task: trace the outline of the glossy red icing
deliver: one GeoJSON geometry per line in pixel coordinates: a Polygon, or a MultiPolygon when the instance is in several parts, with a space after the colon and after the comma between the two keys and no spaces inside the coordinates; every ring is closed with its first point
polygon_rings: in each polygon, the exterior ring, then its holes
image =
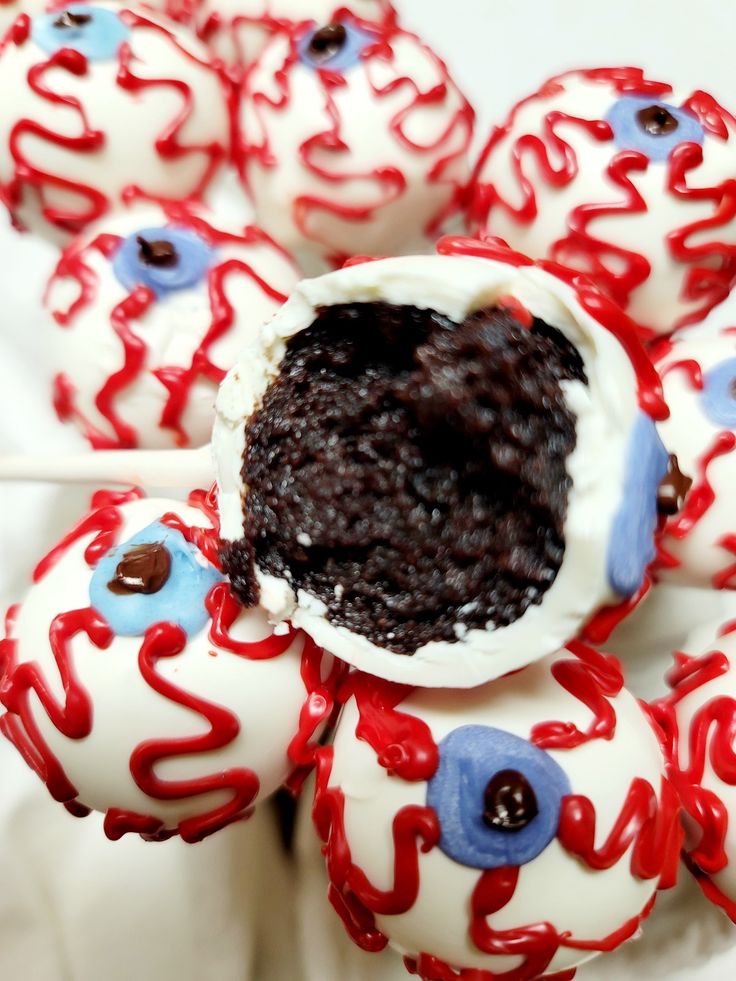
{"type": "MultiPolygon", "coordinates": [[[[116,406],[120,396],[150,369],[144,317],[157,301],[152,291],[142,286],[132,292],[110,312],[110,325],[120,341],[122,367],[108,378],[96,396],[96,406],[113,431],[113,437],[92,424],[77,407],[74,385],[66,375],[60,373],[54,380],[54,406],[61,421],[73,420],[94,449],[136,448],[141,442],[140,434],[123,419],[116,406]]],[[[188,446],[189,438],[182,420],[189,405],[193,388],[200,379],[206,379],[218,386],[227,372],[213,362],[211,352],[214,346],[235,328],[236,312],[227,295],[227,281],[236,276],[245,276],[263,293],[277,303],[283,303],[287,297],[262,278],[250,264],[241,259],[230,258],[211,267],[206,277],[212,321],[187,366],[165,366],[151,371],[167,393],[157,426],[174,431],[177,446],[188,446]]],[[[68,309],[52,311],[60,327],[73,327],[74,318],[96,302],[100,282],[85,258],[90,250],[99,252],[111,263],[122,241],[118,236],[102,234],[88,243],[74,243],[62,254],[53,279],[72,278],[78,286],[77,294],[68,309]]],[[[240,236],[220,231],[182,205],[172,205],[159,200],[167,221],[189,227],[215,248],[232,244],[243,246],[265,244],[289,256],[259,228],[250,225],[240,236]]]]}
{"type": "MultiPolygon", "coordinates": [[[[529,224],[538,217],[536,186],[529,175],[555,189],[567,188],[579,174],[579,164],[570,131],[581,129],[589,139],[603,143],[611,142],[614,134],[606,121],[571,116],[555,109],[553,100],[547,113],[540,119],[541,135],[529,133],[519,136],[510,151],[510,165],[520,206],[504,198],[496,186],[483,180],[484,166],[510,134],[522,109],[563,93],[567,81],[576,77],[611,85],[618,94],[648,94],[660,99],[672,92],[670,85],[645,79],[640,68],[605,68],[564,73],[548,81],[540,91],[517,103],[503,126],[496,127],[475,168],[473,200],[468,213],[472,230],[492,232],[496,208],[504,211],[519,224],[529,224]]],[[[667,193],[684,202],[702,200],[713,202],[710,218],[684,224],[664,237],[672,261],[682,265],[682,298],[703,303],[696,311],[684,317],[671,328],[701,321],[708,311],[727,296],[736,277],[736,250],[725,231],[736,216],[736,193],[731,180],[715,186],[703,186],[703,179],[689,180],[691,173],[702,164],[703,150],[697,144],[685,143],[675,149],[667,164],[667,193]],[[724,229],[723,241],[718,241],[717,232],[724,229]]],[[[566,234],[550,246],[548,258],[588,273],[602,290],[624,308],[634,290],[647,280],[652,267],[643,253],[594,236],[590,226],[595,219],[645,213],[648,207],[630,176],[647,171],[651,163],[642,152],[612,149],[606,174],[608,184],[621,189],[621,197],[614,203],[585,203],[571,209],[566,218],[566,234]]],[[[726,141],[734,118],[709,95],[697,90],[684,103],[713,137],[726,141]]],[[[645,338],[651,335],[645,323],[641,331],[645,338]]]]}
{"type": "MultiPolygon", "coordinates": [[[[376,37],[375,43],[368,46],[361,57],[374,100],[388,100],[398,92],[408,92],[405,104],[391,119],[388,129],[395,141],[413,156],[426,157],[447,148],[447,153],[436,161],[425,178],[429,184],[449,185],[450,198],[429,221],[423,230],[429,238],[435,238],[446,219],[464,205],[468,187],[451,173],[453,166],[467,155],[472,137],[475,113],[465,99],[433,143],[418,144],[409,136],[414,122],[428,106],[442,105],[453,85],[445,63],[425,47],[436,69],[437,79],[434,85],[422,90],[411,77],[398,74],[389,81],[371,69],[377,64],[390,66],[394,57],[392,43],[408,38],[419,44],[418,39],[389,22],[382,25],[367,25],[376,37]]],[[[394,165],[380,165],[361,171],[359,161],[353,159],[334,94],[348,84],[345,75],[320,68],[315,74],[321,87],[327,123],[323,130],[304,140],[299,148],[299,162],[308,173],[339,187],[354,184],[363,188],[361,201],[349,203],[337,201],[337,195],[297,195],[292,202],[292,214],[295,223],[305,240],[320,242],[311,225],[321,212],[357,224],[370,221],[384,208],[403,196],[408,185],[407,176],[394,165]]],[[[289,53],[274,77],[276,95],[254,90],[249,75],[245,78],[244,97],[252,101],[256,124],[236,141],[236,160],[244,182],[248,187],[248,167],[253,160],[266,170],[279,166],[278,156],[271,143],[262,110],[288,112],[291,102],[291,72],[299,60],[298,43],[307,26],[291,30],[289,53]]],[[[339,268],[350,258],[346,254],[330,254],[332,266],[339,268]]]]}
{"type": "MultiPolygon", "coordinates": [[[[67,232],[76,233],[105,214],[114,204],[101,189],[82,181],[63,177],[34,164],[23,148],[28,140],[40,141],[86,157],[105,151],[105,133],[94,128],[81,101],[74,96],[62,94],[46,83],[46,76],[51,73],[57,87],[59,71],[82,77],[88,75],[89,65],[85,56],[72,48],[64,48],[30,68],[27,78],[28,86],[36,96],[53,106],[63,106],[78,116],[77,136],[66,136],[28,118],[20,118],[10,130],[9,147],[15,170],[13,178],[0,186],[0,199],[15,217],[26,190],[31,189],[40,199],[44,216],[48,221],[67,232]],[[50,189],[67,192],[76,202],[63,207],[47,205],[46,200],[50,189]]],[[[142,78],[134,74],[135,56],[128,42],[119,47],[117,71],[111,76],[119,87],[130,91],[134,98],[140,99],[146,89],[163,87],[175,91],[178,109],[166,123],[155,142],[156,151],[163,160],[174,160],[192,155],[203,160],[199,178],[193,185],[188,196],[199,198],[226,155],[228,149],[216,141],[202,144],[184,142],[180,137],[193,111],[193,94],[189,85],[181,80],[166,78],[142,78]]],[[[121,9],[120,17],[132,30],[153,31],[164,36],[187,59],[201,65],[206,65],[180,44],[167,28],[127,9],[121,9]]],[[[31,20],[23,14],[5,39],[5,45],[24,45],[29,40],[31,20]]],[[[120,193],[122,199],[128,190],[122,186],[120,193]]]]}

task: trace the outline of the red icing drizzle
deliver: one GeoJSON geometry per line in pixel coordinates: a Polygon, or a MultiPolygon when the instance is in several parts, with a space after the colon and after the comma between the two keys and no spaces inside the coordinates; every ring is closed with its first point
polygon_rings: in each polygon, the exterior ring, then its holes
{"type": "MultiPolygon", "coordinates": [[[[66,375],[60,374],[54,379],[54,407],[62,421],[73,420],[94,449],[135,448],[141,443],[139,433],[123,419],[115,404],[119,397],[149,370],[149,351],[144,329],[134,330],[131,321],[140,321],[157,301],[153,292],[141,285],[115,306],[109,317],[112,329],[120,340],[123,366],[107,379],[95,398],[96,407],[110,425],[114,435],[110,436],[91,423],[77,407],[74,385],[66,375]]],[[[151,371],[167,393],[157,426],[173,431],[178,446],[187,446],[190,440],[182,421],[194,387],[200,379],[208,379],[216,389],[227,371],[212,361],[211,352],[215,344],[236,329],[236,312],[227,295],[227,282],[236,275],[245,276],[277,305],[283,303],[287,297],[264,280],[250,263],[234,257],[212,265],[206,277],[212,319],[188,366],[163,366],[151,371]]],[[[111,263],[122,241],[118,236],[101,235],[82,248],[73,244],[64,253],[56,269],[55,279],[69,277],[76,281],[80,291],[69,308],[52,312],[59,326],[73,328],[74,318],[97,301],[99,282],[85,259],[90,250],[98,251],[111,263]]],[[[260,229],[251,225],[240,235],[219,231],[181,205],[169,205],[159,200],[169,222],[189,227],[213,247],[233,245],[241,247],[267,245],[277,250],[287,259],[287,254],[260,229]]]]}
{"type": "MultiPolygon", "coordinates": [[[[48,71],[63,69],[72,75],[85,76],[89,72],[86,56],[71,48],[64,48],[29,69],[27,78],[29,87],[37,97],[53,106],[62,106],[78,115],[80,135],[66,136],[27,118],[21,118],[11,129],[9,145],[14,164],[14,177],[8,182],[0,185],[0,198],[14,216],[22,201],[25,188],[32,188],[41,200],[43,217],[63,230],[74,234],[106,213],[113,203],[102,190],[78,180],[63,177],[35,166],[23,151],[22,142],[29,137],[54,145],[73,154],[96,155],[104,150],[106,140],[104,132],[93,127],[82,104],[76,97],[57,93],[46,85],[44,77],[48,71]],[[80,204],[54,207],[46,204],[50,189],[70,193],[80,204]]],[[[227,148],[217,142],[184,145],[179,138],[194,109],[194,96],[188,83],[174,79],[141,79],[130,71],[136,56],[127,41],[119,47],[115,85],[131,92],[135,99],[145,88],[173,88],[180,98],[181,106],[156,139],[155,147],[162,160],[175,160],[193,154],[206,158],[197,182],[180,197],[201,195],[225,156],[227,148]]],[[[166,37],[183,57],[203,67],[209,67],[180,44],[168,29],[124,8],[120,13],[121,19],[132,29],[155,31],[166,37]]],[[[30,34],[30,19],[22,14],[4,40],[4,45],[26,43],[30,34]]],[[[121,200],[129,189],[120,188],[121,200]]]]}
{"type": "MultiPolygon", "coordinates": [[[[440,830],[434,810],[412,805],[398,810],[393,823],[394,887],[387,893],[378,891],[353,862],[345,827],[345,797],[338,787],[330,785],[333,749],[320,750],[314,812],[315,826],[323,842],[330,882],[330,899],[354,941],[366,951],[382,950],[388,940],[376,926],[376,915],[398,915],[412,907],[420,892],[418,856],[438,844],[440,830]],[[400,869],[407,878],[402,886],[400,869]]],[[[631,875],[641,879],[659,879],[660,889],[675,884],[681,839],[678,798],[670,783],[663,778],[660,797],[646,780],[635,778],[604,844],[595,848],[597,816],[591,801],[579,794],[564,798],[558,837],[563,847],[594,871],[612,868],[631,850],[631,875]]],[[[469,981],[537,981],[544,973],[562,947],[586,951],[611,951],[634,934],[655,903],[653,897],[642,911],[606,938],[580,941],[544,922],[502,931],[492,930],[486,919],[509,905],[524,869],[503,868],[482,872],[472,897],[469,932],[475,946],[489,955],[522,957],[519,967],[499,974],[476,969],[457,969],[426,953],[406,959],[407,968],[427,981],[460,978],[469,981]]],[[[428,766],[434,741],[426,723],[396,708],[412,690],[365,676],[352,675],[343,686],[342,697],[355,696],[359,715],[355,736],[368,742],[393,777],[427,780],[436,769],[436,762],[428,766]],[[407,769],[408,776],[397,772],[396,759],[407,769]],[[397,738],[405,744],[397,750],[397,738]]],[[[544,723],[534,728],[536,744],[568,749],[595,738],[611,739],[615,730],[616,713],[609,701],[621,691],[622,679],[617,663],[577,643],[569,647],[575,659],[555,661],[553,675],[563,687],[592,710],[595,719],[586,734],[566,723],[544,723]]],[[[570,971],[548,978],[571,977],[570,971]]]]}
{"type": "MultiPolygon", "coordinates": [[[[537,218],[538,210],[534,184],[526,172],[526,165],[552,188],[566,187],[578,176],[579,166],[574,146],[559,131],[560,125],[579,127],[595,141],[612,141],[612,130],[604,120],[579,119],[551,109],[540,119],[541,135],[522,134],[509,150],[509,166],[523,201],[519,207],[504,199],[496,186],[483,180],[484,167],[492,156],[509,137],[521,109],[560,94],[569,79],[579,78],[612,85],[617,93],[650,94],[657,99],[671,92],[670,86],[645,79],[640,69],[624,68],[569,72],[552,79],[538,92],[518,103],[503,126],[495,129],[474,171],[475,194],[468,214],[473,230],[493,231],[493,209],[501,208],[520,224],[529,224],[537,218]]],[[[685,142],[674,150],[666,166],[666,189],[672,196],[684,202],[704,200],[712,202],[712,215],[670,232],[665,239],[672,259],[683,266],[682,299],[702,303],[698,310],[681,318],[672,328],[700,321],[715,305],[725,299],[736,277],[736,247],[709,237],[703,244],[704,232],[726,229],[736,216],[736,185],[732,179],[715,186],[688,186],[688,175],[702,165],[703,151],[699,145],[685,142]]],[[[549,257],[592,275],[598,286],[624,307],[628,303],[632,292],[648,278],[651,268],[645,255],[594,237],[589,225],[601,217],[644,213],[648,207],[629,176],[633,172],[645,172],[650,165],[647,156],[637,151],[614,151],[607,172],[608,181],[623,191],[621,199],[613,203],[588,203],[572,209],[566,218],[567,234],[549,246],[549,257]]],[[[696,115],[711,137],[727,141],[735,120],[711,96],[696,90],[683,105],[696,115]]],[[[647,325],[641,325],[645,338],[649,333],[647,325]]]]}
{"type": "MultiPolygon", "coordinates": [[[[185,841],[195,842],[232,822],[248,817],[260,788],[257,775],[241,766],[195,778],[164,780],[155,773],[160,762],[216,752],[230,745],[240,732],[240,722],[233,712],[187,691],[158,672],[160,660],[177,657],[186,649],[187,637],[173,622],[153,625],[142,640],[137,666],[148,687],[166,700],[190,710],[207,724],[207,731],[195,736],[168,739],[156,738],[140,743],[130,757],[130,773],[137,786],[154,801],[178,801],[218,793],[227,799],[180,821],[175,828],[153,814],[144,814],[111,807],[105,817],[105,831],[111,839],[132,831],[152,840],[162,840],[178,833],[185,841]]],[[[52,795],[77,816],[89,813],[37,725],[31,703],[31,693],[61,735],[78,741],[92,734],[92,699],[76,675],[72,642],[77,633],[85,632],[94,646],[107,650],[116,635],[94,609],[88,608],[59,614],[50,625],[49,642],[64,693],[63,702],[55,698],[37,661],[17,662],[17,641],[14,636],[17,608],[11,609],[6,622],[6,637],[0,644],[0,698],[7,711],[0,721],[0,728],[47,785],[52,795]]],[[[335,690],[345,668],[336,663],[325,673],[325,653],[304,635],[300,671],[306,694],[298,726],[286,753],[294,769],[290,780],[300,782],[314,761],[317,734],[333,712],[335,690]]],[[[124,519],[118,505],[142,497],[138,491],[124,493],[100,492],[93,497],[93,510],[39,565],[36,579],[41,578],[82,537],[96,533],[84,554],[91,567],[115,544],[124,519]]],[[[282,655],[300,638],[295,631],[251,643],[235,640],[229,632],[238,611],[228,585],[220,582],[210,592],[205,603],[213,618],[210,640],[220,649],[253,660],[264,660],[282,655]]],[[[216,530],[188,527],[177,515],[167,514],[163,519],[206,553],[213,549],[216,530]]],[[[213,492],[195,491],[188,502],[208,515],[213,510],[213,492]]]]}
{"type": "MultiPolygon", "coordinates": [[[[373,76],[372,68],[378,62],[391,65],[394,58],[392,42],[408,38],[421,45],[415,36],[400,30],[392,23],[369,26],[377,38],[362,54],[361,58],[373,97],[379,102],[405,90],[408,100],[389,122],[389,132],[403,149],[427,162],[426,184],[445,185],[448,190],[447,199],[427,223],[424,233],[433,239],[445,220],[463,206],[467,191],[466,183],[452,171],[467,156],[473,132],[474,112],[469,103],[458,94],[459,106],[433,143],[417,143],[409,137],[412,121],[428,107],[443,106],[455,89],[445,64],[425,46],[420,46],[436,68],[436,82],[422,91],[412,78],[397,73],[393,79],[380,84],[373,76]],[[447,152],[432,163],[426,159],[446,147],[447,152]]],[[[325,113],[330,123],[324,130],[305,140],[298,149],[300,163],[307,173],[334,186],[350,188],[351,184],[374,186],[373,194],[363,189],[363,200],[349,204],[338,200],[336,193],[297,195],[292,202],[293,220],[304,239],[320,242],[320,234],[311,225],[323,212],[345,222],[366,223],[406,193],[411,181],[397,166],[380,164],[367,171],[347,170],[353,152],[345,139],[336,95],[350,83],[344,74],[319,68],[314,72],[323,90],[325,113]]],[[[288,112],[291,104],[291,71],[299,62],[298,43],[307,26],[291,30],[289,53],[273,77],[278,94],[274,97],[255,89],[255,83],[246,75],[244,97],[252,103],[256,124],[236,142],[236,159],[244,181],[248,184],[248,169],[254,162],[266,170],[278,166],[278,159],[269,141],[265,112],[288,112]]],[[[336,268],[344,264],[348,256],[332,252],[328,241],[321,241],[330,252],[329,259],[336,268]]]]}

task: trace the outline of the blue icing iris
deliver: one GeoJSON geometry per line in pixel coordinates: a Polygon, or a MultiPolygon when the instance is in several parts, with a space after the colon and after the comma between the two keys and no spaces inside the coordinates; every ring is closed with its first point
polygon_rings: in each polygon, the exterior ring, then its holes
{"type": "Polygon", "coordinates": [[[657,500],[658,489],[668,470],[669,456],[663,445],[651,418],[642,412],[637,419],[629,444],[626,476],[623,489],[623,502],[613,522],[607,560],[608,579],[613,590],[621,597],[633,596],[642,585],[647,567],[655,556],[654,537],[658,521],[657,500]]]}
{"type": "Polygon", "coordinates": [[[144,286],[152,290],[159,298],[165,294],[196,286],[204,279],[215,258],[215,251],[194,232],[184,228],[171,227],[144,228],[127,237],[122,243],[113,260],[113,270],[120,283],[129,290],[144,286]]]}
{"type": "Polygon", "coordinates": [[[377,35],[350,22],[346,21],[328,25],[319,29],[309,28],[298,42],[298,52],[300,60],[309,67],[343,73],[359,64],[364,51],[376,42],[377,35]]]}
{"type": "MultiPolygon", "coordinates": [[[[439,743],[439,768],[428,785],[427,804],[435,810],[441,825],[440,849],[459,864],[478,869],[490,869],[527,864],[540,855],[557,834],[562,798],[571,793],[571,787],[566,774],[550,755],[524,739],[505,731],[481,725],[465,725],[454,730],[439,743]],[[492,826],[487,819],[489,789],[508,782],[507,773],[515,777],[519,790],[524,785],[527,799],[534,803],[531,819],[520,822],[515,829],[492,826]]],[[[501,795],[500,801],[510,799],[501,795]]]]}
{"type": "Polygon", "coordinates": [[[704,377],[704,388],[701,395],[702,406],[709,419],[717,425],[736,430],[736,358],[730,358],[717,365],[706,373],[704,377]]]}
{"type": "Polygon", "coordinates": [[[614,140],[619,149],[634,150],[642,153],[654,162],[666,161],[675,147],[686,142],[703,144],[705,135],[703,127],[691,111],[645,96],[623,96],[615,103],[606,116],[606,120],[613,129],[614,140]]]}
{"type": "Polygon", "coordinates": [[[81,53],[90,61],[104,61],[116,58],[121,45],[129,39],[130,31],[128,27],[114,11],[90,5],[73,4],[62,10],[34,18],[32,25],[32,38],[39,47],[50,56],[65,48],[71,48],[81,53]]]}
{"type": "Polygon", "coordinates": [[[210,618],[205,606],[205,600],[212,587],[223,578],[221,573],[205,561],[197,548],[186,541],[181,533],[158,522],[154,522],[124,543],[110,550],[96,566],[90,585],[90,603],[106,620],[117,635],[134,637],[143,636],[150,627],[158,623],[169,622],[176,624],[188,635],[197,634],[210,618]],[[135,582],[140,573],[141,580],[136,587],[135,582]],[[133,581],[133,588],[123,584],[133,581]]]}

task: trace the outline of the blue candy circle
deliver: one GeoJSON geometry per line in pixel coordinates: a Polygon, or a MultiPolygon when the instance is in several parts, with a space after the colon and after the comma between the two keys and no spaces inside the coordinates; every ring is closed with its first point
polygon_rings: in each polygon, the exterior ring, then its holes
{"type": "Polygon", "coordinates": [[[622,503],[613,523],[607,558],[608,583],[620,597],[629,597],[635,594],[642,585],[647,567],[655,557],[654,538],[658,520],[657,500],[659,487],[668,470],[669,456],[650,417],[641,411],[634,428],[629,445],[622,503]]]}
{"type": "Polygon", "coordinates": [[[68,48],[78,51],[90,61],[104,61],[116,58],[121,45],[130,38],[130,29],[113,10],[82,4],[72,4],[62,10],[34,18],[32,24],[32,39],[47,55],[53,55],[62,49],[68,48]],[[75,23],[75,18],[88,19],[81,23],[75,23]]]}
{"type": "Polygon", "coordinates": [[[307,66],[317,69],[324,69],[335,72],[344,73],[359,64],[365,49],[376,43],[377,35],[370,31],[364,29],[349,21],[339,21],[338,23],[346,30],[346,38],[343,46],[328,58],[318,59],[312,56],[309,50],[312,39],[321,28],[309,27],[299,40],[298,45],[298,52],[300,60],[307,66]]]}
{"type": "Polygon", "coordinates": [[[704,411],[710,420],[717,425],[736,430],[736,358],[730,358],[717,365],[706,373],[704,377],[704,386],[701,396],[701,400],[704,411]]]}
{"type": "Polygon", "coordinates": [[[142,229],[128,236],[121,244],[113,260],[113,270],[120,283],[127,289],[132,290],[140,286],[148,287],[158,296],[196,286],[204,279],[215,258],[215,251],[191,229],[165,226],[163,227],[142,229]],[[177,261],[171,265],[157,265],[146,262],[142,256],[140,238],[149,242],[164,241],[171,243],[177,254],[177,261]]]}
{"type": "Polygon", "coordinates": [[[154,624],[168,622],[178,625],[188,636],[198,633],[210,618],[205,606],[206,597],[214,585],[223,579],[222,574],[205,560],[197,548],[188,542],[180,532],[155,521],[127,541],[110,550],[98,563],[91,580],[89,592],[91,606],[102,615],[117,635],[133,637],[142,636],[154,624]],[[163,544],[169,552],[171,563],[169,577],[158,591],[150,594],[136,593],[121,595],[108,588],[122,559],[133,546],[143,544],[163,544]]]}
{"type": "Polygon", "coordinates": [[[643,154],[653,162],[666,161],[675,147],[686,142],[703,144],[705,136],[704,128],[690,111],[648,96],[623,96],[614,104],[605,117],[613,131],[614,141],[619,149],[634,150],[643,154]],[[652,106],[661,107],[677,120],[678,126],[669,133],[651,134],[642,126],[637,117],[640,112],[652,106]]]}
{"type": "Polygon", "coordinates": [[[567,775],[549,754],[522,738],[505,731],[481,725],[466,725],[453,730],[439,744],[439,767],[428,785],[427,804],[435,810],[441,825],[440,849],[458,864],[478,869],[489,869],[528,864],[542,852],[557,835],[562,798],[572,793],[567,775]],[[524,827],[514,832],[490,827],[483,820],[485,792],[490,780],[497,774],[507,770],[519,771],[526,779],[536,795],[538,814],[524,827]]]}

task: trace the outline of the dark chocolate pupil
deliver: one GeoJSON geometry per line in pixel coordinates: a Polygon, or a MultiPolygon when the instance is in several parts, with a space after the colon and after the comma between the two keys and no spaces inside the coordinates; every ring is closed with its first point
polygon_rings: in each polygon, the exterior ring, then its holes
{"type": "Polygon", "coordinates": [[[309,53],[315,60],[326,61],[341,50],[347,40],[347,32],[343,24],[335,23],[323,27],[312,36],[309,46],[309,53]]]}
{"type": "Polygon", "coordinates": [[[137,240],[139,247],[139,257],[142,262],[147,265],[166,268],[171,267],[177,264],[179,260],[178,252],[172,242],[165,240],[161,240],[149,241],[142,236],[138,236],[137,240]]]}
{"type": "Polygon", "coordinates": [[[524,775],[517,770],[505,770],[498,773],[489,781],[484,794],[484,809],[482,817],[484,823],[492,829],[509,832],[518,832],[532,822],[539,812],[537,799],[533,789],[524,775]]]}
{"type": "Polygon", "coordinates": [[[686,497],[693,483],[692,479],[680,470],[676,454],[671,454],[669,458],[668,470],[658,489],[657,498],[657,504],[659,513],[664,516],[672,516],[680,512],[684,505],[686,497]]]}
{"type": "Polygon", "coordinates": [[[522,326],[506,308],[482,310],[458,324],[430,310],[368,302],[325,308],[313,324],[289,341],[279,376],[266,392],[261,407],[246,424],[242,477],[248,489],[244,502],[248,537],[227,547],[222,558],[236,590],[248,606],[258,599],[254,565],[323,601],[330,621],[398,654],[411,654],[429,641],[457,642],[467,629],[510,625],[541,599],[555,579],[564,555],[564,522],[571,483],[565,464],[576,443],[575,417],[567,407],[562,381],[586,382],[580,355],[558,330],[538,320],[522,326]]]}
{"type": "Polygon", "coordinates": [[[657,105],[653,105],[640,110],[637,114],[637,119],[639,123],[646,132],[653,136],[660,136],[669,134],[678,128],[679,124],[677,119],[664,107],[657,105]]]}
{"type": "Polygon", "coordinates": [[[54,27],[61,29],[72,29],[82,27],[89,23],[92,19],[91,15],[81,14],[76,14],[66,9],[54,22],[54,27]]]}
{"type": "Polygon", "coordinates": [[[125,554],[116,568],[113,579],[108,583],[108,589],[115,594],[124,595],[133,593],[142,594],[151,594],[159,592],[168,580],[171,570],[171,556],[167,548],[161,543],[133,545],[125,554]]]}

